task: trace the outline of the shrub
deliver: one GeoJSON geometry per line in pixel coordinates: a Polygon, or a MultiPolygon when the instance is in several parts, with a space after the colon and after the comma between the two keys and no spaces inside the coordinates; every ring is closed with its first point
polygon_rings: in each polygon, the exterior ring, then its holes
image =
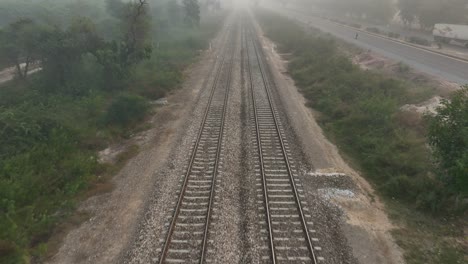
{"type": "Polygon", "coordinates": [[[388,37],[393,38],[400,38],[400,34],[398,33],[392,32],[388,32],[387,35],[388,37]]]}
{"type": "Polygon", "coordinates": [[[357,23],[349,23],[349,26],[360,29],[360,28],[363,26],[357,23]]]}
{"type": "Polygon", "coordinates": [[[434,116],[428,116],[429,126],[428,136],[429,142],[432,147],[440,169],[439,175],[448,190],[464,197],[468,196],[468,87],[464,87],[463,89],[455,93],[451,100],[444,100],[438,110],[438,114],[434,116]]]}
{"type": "Polygon", "coordinates": [[[411,36],[407,38],[406,37],[406,41],[412,43],[425,46],[430,46],[431,44],[432,43],[428,40],[427,39],[415,36],[411,36]]]}
{"type": "Polygon", "coordinates": [[[374,33],[379,34],[381,33],[380,29],[375,27],[368,27],[367,26],[366,31],[374,33]]]}
{"type": "Polygon", "coordinates": [[[35,241],[49,237],[50,232],[57,220],[67,212],[66,208],[70,208],[72,204],[72,197],[79,191],[86,187],[97,165],[96,159],[90,151],[80,150],[76,143],[77,139],[74,133],[62,128],[55,128],[42,137],[41,141],[29,143],[29,149],[0,160],[0,213],[0,241],[7,245],[5,254],[10,258],[15,258],[25,254],[22,249],[36,246],[35,241]],[[60,213],[56,213],[58,209],[63,209],[60,213]]]}
{"type": "Polygon", "coordinates": [[[149,105],[146,99],[140,96],[127,94],[124,94],[117,97],[111,104],[105,113],[104,120],[107,125],[113,125],[120,126],[124,127],[143,119],[147,113],[149,109],[149,105]]]}
{"type": "MultiPolygon", "coordinates": [[[[362,70],[341,54],[336,44],[320,34],[313,36],[300,31],[294,24],[285,19],[267,17],[260,20],[267,36],[278,43],[281,49],[294,54],[288,65],[289,72],[308,101],[308,105],[321,112],[321,124],[346,154],[357,162],[363,174],[371,180],[385,197],[397,199],[421,210],[435,212],[448,211],[452,208],[446,204],[450,193],[445,188],[441,188],[442,181],[433,178],[434,167],[431,158],[431,154],[424,136],[423,125],[410,124],[402,122],[400,106],[415,100],[416,95],[409,92],[402,81],[387,78],[379,74],[362,70]]],[[[451,163],[460,175],[467,175],[464,155],[451,163]]],[[[400,71],[404,72],[410,69],[405,65],[400,63],[400,71]]],[[[466,121],[456,120],[466,128],[466,121]]],[[[466,144],[458,143],[459,147],[467,149],[466,144]]],[[[464,181],[460,180],[455,182],[461,185],[464,181]]],[[[459,126],[459,132],[464,130],[459,126]]]]}
{"type": "MultiPolygon", "coordinates": [[[[125,135],[129,127],[121,129],[112,126],[126,126],[144,118],[150,106],[144,98],[130,94],[146,95],[156,99],[175,87],[180,83],[184,69],[216,33],[223,24],[224,16],[220,14],[212,17],[204,16],[200,27],[190,28],[179,26],[172,26],[164,36],[158,35],[158,44],[151,61],[143,61],[122,74],[122,69],[112,51],[114,44],[100,54],[106,63],[106,69],[91,55],[80,56],[80,63],[68,63],[67,74],[63,75],[65,85],[49,80],[46,76],[56,80],[56,75],[47,75],[47,70],[30,76],[28,82],[11,82],[3,84],[0,90],[0,263],[42,263],[47,247],[47,241],[52,233],[53,228],[72,211],[77,200],[90,183],[97,180],[95,176],[114,172],[98,164],[96,151],[108,145],[112,138],[125,135]],[[129,94],[119,95],[114,93],[117,88],[129,94]]],[[[113,39],[118,37],[118,22],[109,20],[101,25],[106,37],[113,39]]],[[[61,24],[68,24],[68,15],[64,16],[61,24]]],[[[6,0],[1,2],[17,3],[17,0],[6,0]]],[[[7,14],[8,9],[0,9],[0,13],[7,14]]],[[[118,156],[118,161],[124,160],[124,156],[118,156]]],[[[158,29],[158,34],[165,33],[158,29]]]]}
{"type": "Polygon", "coordinates": [[[401,73],[405,73],[409,72],[410,68],[408,65],[402,62],[399,62],[398,65],[398,72],[401,73]]]}

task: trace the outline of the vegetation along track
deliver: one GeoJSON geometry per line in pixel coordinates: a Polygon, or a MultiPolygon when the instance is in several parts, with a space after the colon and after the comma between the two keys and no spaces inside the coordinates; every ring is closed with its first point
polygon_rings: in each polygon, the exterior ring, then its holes
{"type": "Polygon", "coordinates": [[[236,31],[231,25],[228,30],[228,39],[224,43],[224,50],[221,54],[218,67],[216,71],[208,102],[198,134],[190,157],[189,162],[174,211],[170,221],[166,236],[160,254],[159,263],[203,263],[207,261],[206,257],[209,238],[209,231],[215,199],[216,186],[219,181],[217,177],[222,164],[222,150],[225,119],[231,81],[233,59],[235,48],[233,39],[236,31]]]}
{"type": "Polygon", "coordinates": [[[249,87],[251,110],[250,116],[251,120],[252,145],[258,150],[258,160],[254,161],[256,179],[257,201],[260,218],[259,227],[261,238],[265,243],[260,249],[261,263],[318,263],[324,259],[315,254],[322,248],[313,245],[318,240],[312,237],[316,231],[310,228],[313,224],[310,220],[309,210],[305,201],[302,186],[298,177],[296,165],[292,159],[284,128],[281,123],[278,111],[272,96],[272,88],[274,84],[262,49],[252,26],[245,25],[242,42],[244,46],[242,55],[246,65],[249,87]]]}

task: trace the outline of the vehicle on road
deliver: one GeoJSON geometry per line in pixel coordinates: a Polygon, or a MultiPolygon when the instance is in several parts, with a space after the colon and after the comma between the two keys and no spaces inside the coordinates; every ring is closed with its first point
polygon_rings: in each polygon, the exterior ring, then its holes
{"type": "Polygon", "coordinates": [[[456,44],[460,44],[468,48],[468,25],[445,24],[435,24],[433,31],[434,40],[438,42],[449,43],[452,41],[456,43],[456,44]]]}

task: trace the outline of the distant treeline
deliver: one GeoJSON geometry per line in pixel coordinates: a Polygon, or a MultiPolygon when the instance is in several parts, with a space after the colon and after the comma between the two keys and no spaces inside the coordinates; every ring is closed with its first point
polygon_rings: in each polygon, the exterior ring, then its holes
{"type": "Polygon", "coordinates": [[[321,7],[337,13],[348,14],[362,18],[367,18],[373,20],[388,21],[397,14],[402,19],[405,24],[409,24],[419,22],[424,28],[432,28],[437,23],[468,23],[468,1],[464,0],[398,0],[396,3],[392,0],[320,0],[318,3],[321,7]]]}
{"type": "MultiPolygon", "coordinates": [[[[110,0],[63,0],[59,1],[51,0],[2,0],[0,3],[0,28],[4,28],[17,20],[26,18],[34,21],[40,24],[59,27],[63,29],[68,27],[74,17],[88,18],[92,19],[100,35],[108,39],[114,38],[118,37],[119,31],[115,13],[118,10],[120,1],[110,0]]],[[[177,1],[173,0],[147,0],[149,8],[148,13],[152,18],[153,27],[151,28],[155,31],[166,29],[175,24],[180,25],[188,22],[184,6],[198,1],[194,0],[177,1]]],[[[193,8],[197,8],[196,4],[193,8]]]]}

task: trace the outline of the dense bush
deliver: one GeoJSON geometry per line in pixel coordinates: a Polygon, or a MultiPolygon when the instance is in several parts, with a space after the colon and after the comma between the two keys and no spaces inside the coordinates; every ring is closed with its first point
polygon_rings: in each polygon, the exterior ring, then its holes
{"type": "Polygon", "coordinates": [[[400,34],[398,33],[392,32],[388,32],[387,35],[388,37],[393,38],[400,38],[400,34]]]}
{"type": "Polygon", "coordinates": [[[406,41],[412,43],[425,46],[431,46],[431,42],[428,40],[427,39],[415,36],[411,36],[406,38],[406,41]]]}
{"type": "Polygon", "coordinates": [[[363,26],[357,23],[349,23],[348,25],[352,27],[360,29],[360,28],[363,26]]]}
{"type": "Polygon", "coordinates": [[[367,26],[366,31],[374,33],[379,34],[381,33],[380,29],[375,27],[368,27],[367,26]]]}
{"type": "Polygon", "coordinates": [[[450,100],[444,100],[438,109],[438,113],[434,116],[428,115],[429,127],[429,142],[433,148],[435,156],[440,166],[439,177],[444,182],[448,190],[456,194],[459,202],[468,196],[468,87],[466,87],[455,93],[450,100]]]}
{"type": "MultiPolygon", "coordinates": [[[[60,209],[70,208],[73,203],[73,198],[79,191],[84,189],[93,176],[97,163],[94,152],[80,145],[81,137],[80,132],[62,120],[73,119],[79,122],[73,113],[76,109],[86,114],[86,104],[81,102],[70,105],[65,101],[59,101],[52,98],[45,99],[36,94],[35,100],[43,102],[39,104],[27,100],[21,104],[1,109],[0,114],[0,143],[2,147],[0,151],[0,243],[3,250],[0,262],[5,263],[20,263],[26,248],[35,248],[40,246],[40,242],[48,237],[57,219],[62,218],[66,211],[55,213],[60,209]]],[[[7,88],[3,87],[0,96],[7,95],[7,88]]],[[[28,95],[19,96],[24,100],[28,95]]]]}
{"type": "MultiPolygon", "coordinates": [[[[149,109],[148,99],[156,99],[165,95],[181,83],[183,70],[207,44],[222,24],[223,17],[220,13],[215,17],[202,19],[200,27],[187,29],[183,24],[166,26],[164,32],[155,30],[153,37],[156,44],[151,57],[131,64],[123,71],[118,63],[119,44],[110,40],[120,33],[115,28],[124,28],[106,15],[106,23],[99,23],[97,31],[90,20],[78,20],[80,27],[71,27],[65,31],[71,17],[56,10],[50,12],[49,7],[45,6],[45,18],[62,22],[51,40],[53,45],[44,45],[49,55],[56,56],[57,61],[48,61],[48,67],[24,80],[2,84],[0,94],[0,263],[31,263],[32,257],[40,262],[47,249],[47,242],[56,225],[72,213],[77,199],[97,179],[96,175],[108,173],[97,161],[97,152],[135,130],[135,125],[144,118],[149,109]],[[97,54],[91,54],[95,49],[87,49],[97,42],[88,41],[87,37],[101,37],[102,31],[110,32],[109,27],[118,33],[106,34],[104,40],[99,40],[97,54]],[[67,51],[76,51],[79,47],[80,52],[71,54],[67,51]],[[119,83],[109,83],[110,79],[119,83]]],[[[40,1],[19,1],[9,0],[0,4],[0,14],[8,13],[8,17],[0,16],[0,24],[7,23],[15,19],[15,14],[27,15],[41,7],[40,1]],[[7,13],[14,8],[15,12],[7,13]]],[[[76,4],[84,8],[93,0],[78,1],[70,0],[66,3],[76,4]]],[[[38,23],[44,20],[34,17],[38,23]]],[[[151,1],[169,3],[174,1],[151,1]]],[[[84,15],[93,10],[86,9],[84,15]]],[[[160,9],[155,7],[152,12],[160,9]]]]}
{"type": "MultiPolygon", "coordinates": [[[[311,36],[304,32],[293,22],[267,12],[257,13],[266,35],[275,41],[283,52],[293,53],[289,57],[289,71],[310,105],[321,112],[318,120],[326,133],[360,172],[365,177],[374,185],[385,202],[387,213],[396,225],[392,235],[397,243],[402,249],[406,263],[418,264],[465,263],[465,251],[463,228],[466,224],[464,218],[452,214],[466,212],[466,196],[461,194],[462,186],[466,186],[466,159],[461,155],[453,155],[452,161],[450,151],[457,153],[466,153],[466,113],[466,96],[459,100],[439,117],[439,121],[456,120],[437,127],[437,131],[446,129],[454,133],[436,134],[443,137],[447,148],[448,167],[457,171],[450,175],[436,169],[426,137],[427,127],[420,114],[399,110],[402,104],[423,102],[428,98],[417,90],[427,91],[430,87],[415,87],[399,81],[390,80],[369,71],[364,72],[350,63],[349,59],[341,56],[335,45],[326,34],[314,31],[311,36]],[[448,124],[456,126],[455,132],[448,128],[448,124]],[[454,177],[462,176],[460,180],[454,177]],[[464,201],[465,207],[460,206],[464,201]]],[[[400,65],[401,71],[406,72],[408,66],[400,65]]]]}
{"type": "Polygon", "coordinates": [[[121,95],[114,99],[114,100],[108,108],[104,117],[104,122],[108,125],[115,125],[124,127],[142,120],[145,116],[149,108],[148,102],[142,97],[137,95],[125,94],[126,95],[121,95]]]}

